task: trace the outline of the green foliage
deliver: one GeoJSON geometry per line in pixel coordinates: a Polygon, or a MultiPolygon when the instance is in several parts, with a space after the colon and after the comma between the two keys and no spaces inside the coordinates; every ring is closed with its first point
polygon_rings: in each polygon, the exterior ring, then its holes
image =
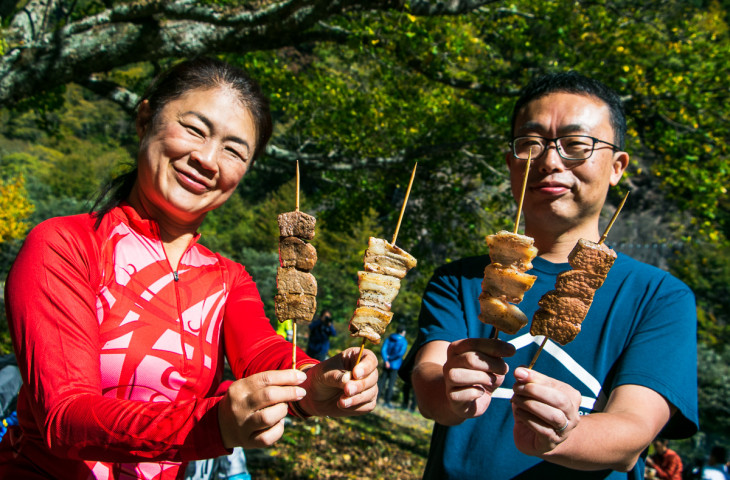
{"type": "Polygon", "coordinates": [[[685,250],[686,254],[675,258],[671,265],[672,272],[686,282],[695,293],[699,307],[698,312],[698,329],[699,339],[705,344],[714,348],[721,348],[730,342],[730,299],[727,288],[730,283],[730,242],[726,241],[720,244],[695,241],[685,250]]]}
{"type": "Polygon", "coordinates": [[[0,179],[0,244],[13,239],[19,239],[24,238],[29,226],[27,219],[33,211],[33,205],[28,201],[24,177],[21,175],[16,177],[12,177],[5,180],[0,179]]]}
{"type": "Polygon", "coordinates": [[[719,352],[704,346],[700,344],[698,351],[698,363],[704,367],[698,370],[700,424],[704,433],[724,436],[726,441],[730,440],[727,435],[730,430],[730,349],[726,346],[719,352]]]}

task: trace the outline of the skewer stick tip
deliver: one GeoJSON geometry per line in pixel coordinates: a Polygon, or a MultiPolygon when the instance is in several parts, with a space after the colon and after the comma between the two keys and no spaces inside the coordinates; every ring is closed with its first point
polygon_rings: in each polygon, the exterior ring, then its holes
{"type": "Polygon", "coordinates": [[[413,169],[409,182],[403,203],[400,212],[394,235],[393,236],[391,244],[395,245],[398,234],[404,213],[409,196],[412,186],[415,175],[418,162],[416,162],[413,169]]]}
{"type": "Polygon", "coordinates": [[[522,188],[520,198],[518,204],[518,208],[516,216],[515,224],[513,233],[517,234],[519,229],[519,225],[521,213],[525,195],[528,176],[529,171],[531,163],[531,155],[532,149],[530,149],[529,152],[524,174],[522,188]]]}
{"type": "Polygon", "coordinates": [[[609,232],[618,216],[626,201],[630,191],[627,191],[621,202],[617,208],[605,230],[598,243],[603,244],[607,237],[609,232]]]}
{"type": "Polygon", "coordinates": [[[297,160],[296,163],[296,211],[300,211],[300,179],[299,160],[297,160]]]}

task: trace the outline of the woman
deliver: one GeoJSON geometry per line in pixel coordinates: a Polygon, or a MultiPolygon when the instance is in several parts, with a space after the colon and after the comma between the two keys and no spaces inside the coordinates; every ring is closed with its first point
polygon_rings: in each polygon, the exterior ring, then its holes
{"type": "Polygon", "coordinates": [[[214,59],[199,59],[179,64],[155,82],[139,105],[136,122],[140,145],[136,170],[117,181],[108,201],[94,214],[49,219],[32,230],[18,256],[6,283],[6,305],[16,353],[24,382],[18,400],[19,425],[7,433],[0,444],[0,478],[137,478],[164,479],[181,478],[187,461],[224,455],[236,447],[268,447],[282,436],[286,414],[339,416],[361,414],[373,410],[377,393],[377,360],[371,352],[349,373],[358,352],[353,348],[321,364],[299,352],[296,369],[292,369],[291,345],[273,332],[254,284],[243,267],[197,244],[197,231],[207,213],[226,202],[272,134],[268,105],[257,85],[238,69],[214,59]],[[222,375],[224,352],[237,379],[221,396],[216,394],[222,375]]]}

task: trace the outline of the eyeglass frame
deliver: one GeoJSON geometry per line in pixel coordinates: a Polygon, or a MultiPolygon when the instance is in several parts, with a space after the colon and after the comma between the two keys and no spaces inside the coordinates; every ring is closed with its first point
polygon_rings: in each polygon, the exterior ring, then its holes
{"type": "Polygon", "coordinates": [[[549,148],[549,143],[554,143],[557,152],[561,159],[574,162],[581,162],[589,159],[595,151],[596,143],[600,142],[609,145],[615,153],[623,150],[612,143],[587,135],[571,134],[553,138],[549,138],[537,135],[524,135],[515,137],[509,142],[514,158],[521,160],[528,160],[528,158],[519,157],[515,149],[515,140],[523,138],[538,138],[545,141],[545,146],[542,152],[539,156],[531,157],[533,161],[545,154],[549,148]],[[564,156],[558,143],[558,140],[569,137],[577,137],[588,138],[593,141],[591,152],[584,158],[568,158],[564,156]]]}

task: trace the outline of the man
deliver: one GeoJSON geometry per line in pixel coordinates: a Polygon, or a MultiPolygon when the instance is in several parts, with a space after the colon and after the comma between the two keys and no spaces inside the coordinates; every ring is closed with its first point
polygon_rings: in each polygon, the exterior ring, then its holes
{"type": "Polygon", "coordinates": [[[384,387],[380,390],[385,392],[384,397],[384,406],[388,408],[392,408],[391,400],[392,400],[394,386],[397,379],[397,373],[402,364],[404,356],[407,350],[407,341],[405,337],[406,331],[405,325],[399,323],[396,332],[387,337],[381,348],[381,352],[384,368],[382,380],[384,387]]]}
{"type": "Polygon", "coordinates": [[[319,318],[311,323],[310,322],[309,329],[310,333],[306,351],[307,355],[322,361],[328,358],[330,346],[330,337],[336,335],[336,331],[332,323],[332,313],[328,310],[323,310],[319,318]]]}
{"type": "MultiPolygon", "coordinates": [[[[426,290],[419,319],[420,334],[401,371],[404,377],[412,380],[422,414],[436,421],[424,479],[540,479],[643,478],[642,452],[664,427],[666,436],[691,436],[697,428],[696,355],[696,318],[694,298],[689,288],[667,273],[619,254],[602,287],[597,291],[578,338],[563,347],[549,340],[533,370],[526,368],[543,337],[533,338],[526,329],[491,340],[492,327],[478,321],[480,287],[488,256],[459,260],[437,269],[426,290]]],[[[514,196],[520,195],[528,155],[532,158],[523,206],[526,234],[534,238],[539,253],[530,272],[538,278],[519,306],[530,319],[537,308],[540,297],[553,288],[557,274],[568,269],[567,256],[579,239],[600,240],[599,218],[609,187],[617,185],[630,159],[623,150],[626,125],[619,97],[602,84],[574,73],[550,75],[531,82],[515,105],[512,126],[513,142],[506,156],[514,196]]]]}
{"type": "Polygon", "coordinates": [[[652,444],[654,448],[655,454],[647,458],[646,464],[655,470],[655,478],[663,480],[682,480],[683,465],[680,457],[676,452],[669,448],[669,440],[662,437],[657,437],[652,444]]]}

